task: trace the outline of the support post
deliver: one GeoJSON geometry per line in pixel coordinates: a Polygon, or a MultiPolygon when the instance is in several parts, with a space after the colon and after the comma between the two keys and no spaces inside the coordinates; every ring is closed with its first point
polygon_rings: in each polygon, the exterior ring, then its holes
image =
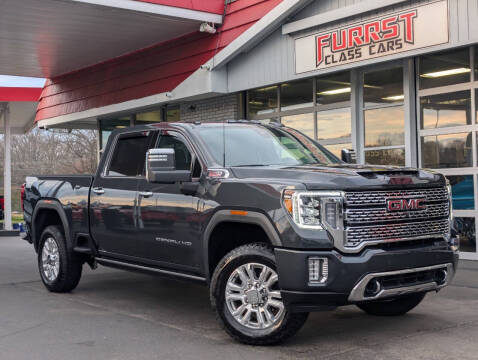
{"type": "Polygon", "coordinates": [[[6,103],[3,110],[4,124],[4,230],[10,231],[12,230],[11,207],[11,136],[10,119],[9,108],[8,103],[6,103]]]}

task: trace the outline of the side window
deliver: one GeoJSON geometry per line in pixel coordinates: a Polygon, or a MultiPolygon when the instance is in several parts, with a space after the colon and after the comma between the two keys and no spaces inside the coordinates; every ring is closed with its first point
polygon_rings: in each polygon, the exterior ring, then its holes
{"type": "Polygon", "coordinates": [[[106,175],[109,176],[134,176],[141,175],[145,164],[146,153],[149,148],[149,144],[151,139],[149,136],[149,132],[140,132],[142,133],[128,134],[120,136],[116,144],[106,175]]]}
{"type": "Polygon", "coordinates": [[[176,170],[187,170],[191,169],[191,161],[192,157],[190,152],[185,144],[178,137],[170,135],[161,135],[158,143],[157,148],[170,148],[175,150],[175,154],[176,170]]]}

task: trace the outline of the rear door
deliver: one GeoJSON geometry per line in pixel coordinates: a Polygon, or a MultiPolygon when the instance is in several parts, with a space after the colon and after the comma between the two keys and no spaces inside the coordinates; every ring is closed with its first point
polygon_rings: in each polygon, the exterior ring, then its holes
{"type": "Polygon", "coordinates": [[[135,131],[119,134],[110,145],[110,150],[104,162],[104,169],[96,177],[93,184],[90,197],[90,208],[91,232],[93,237],[99,245],[100,251],[109,256],[126,258],[137,256],[138,247],[137,230],[137,185],[144,168],[146,153],[150,145],[154,131],[135,131]]]}

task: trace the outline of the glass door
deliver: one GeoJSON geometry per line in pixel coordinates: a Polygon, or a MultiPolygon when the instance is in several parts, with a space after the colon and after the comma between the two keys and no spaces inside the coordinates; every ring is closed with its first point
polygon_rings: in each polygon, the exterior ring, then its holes
{"type": "Polygon", "coordinates": [[[477,144],[476,137],[478,133],[477,116],[477,109],[478,81],[475,49],[467,47],[451,51],[426,55],[417,59],[418,111],[419,155],[420,167],[431,168],[444,174],[452,184],[452,197],[454,220],[454,228],[460,233],[460,257],[467,259],[478,259],[476,240],[476,225],[478,217],[477,186],[478,169],[477,164],[477,144]]]}

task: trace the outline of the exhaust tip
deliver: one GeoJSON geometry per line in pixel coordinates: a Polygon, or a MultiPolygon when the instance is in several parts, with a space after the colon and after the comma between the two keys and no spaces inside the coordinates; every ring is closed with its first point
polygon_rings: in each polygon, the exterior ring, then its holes
{"type": "Polygon", "coordinates": [[[365,289],[365,296],[370,297],[376,296],[381,290],[381,286],[380,282],[376,279],[372,279],[367,285],[365,289]]]}
{"type": "Polygon", "coordinates": [[[436,281],[438,285],[444,285],[447,280],[448,273],[447,272],[445,269],[441,269],[441,270],[436,271],[435,276],[435,281],[436,281]]]}

